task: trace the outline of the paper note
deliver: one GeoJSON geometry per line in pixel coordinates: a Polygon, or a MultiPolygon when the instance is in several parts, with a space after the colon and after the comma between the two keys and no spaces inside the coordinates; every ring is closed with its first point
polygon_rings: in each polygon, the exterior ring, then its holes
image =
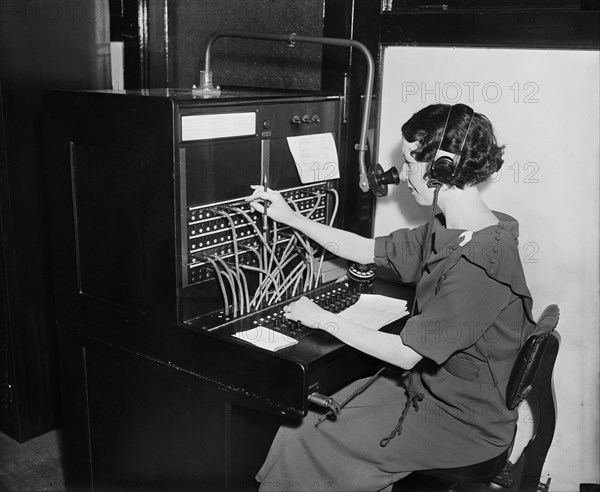
{"type": "Polygon", "coordinates": [[[339,313],[339,316],[350,321],[375,330],[379,330],[384,326],[407,315],[408,312],[405,300],[397,299],[380,295],[368,294],[362,294],[356,303],[339,313]]]}
{"type": "Polygon", "coordinates": [[[258,326],[246,331],[233,334],[234,337],[270,351],[277,351],[295,344],[299,342],[297,340],[278,332],[262,326],[258,326]]]}
{"type": "Polygon", "coordinates": [[[287,137],[288,144],[299,174],[301,181],[303,184],[339,178],[339,164],[336,146],[332,133],[322,133],[324,134],[307,135],[291,137],[287,137]]]}

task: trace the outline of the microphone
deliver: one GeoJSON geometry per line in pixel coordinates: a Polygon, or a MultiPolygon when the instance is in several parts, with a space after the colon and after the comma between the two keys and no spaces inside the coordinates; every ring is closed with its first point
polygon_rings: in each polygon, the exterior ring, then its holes
{"type": "Polygon", "coordinates": [[[382,166],[378,163],[373,165],[369,168],[368,175],[369,187],[374,194],[378,197],[382,197],[387,195],[387,185],[390,184],[398,185],[400,180],[398,170],[392,166],[389,170],[384,172],[382,166]]]}

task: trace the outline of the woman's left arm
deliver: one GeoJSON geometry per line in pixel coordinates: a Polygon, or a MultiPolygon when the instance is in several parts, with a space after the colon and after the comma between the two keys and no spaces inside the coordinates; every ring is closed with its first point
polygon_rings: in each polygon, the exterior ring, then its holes
{"type": "Polygon", "coordinates": [[[399,335],[377,331],[352,322],[323,309],[308,298],[303,297],[286,306],[284,315],[287,319],[301,321],[303,325],[316,329],[320,329],[328,332],[346,344],[376,358],[405,369],[410,369],[422,359],[421,355],[403,343],[399,335]]]}

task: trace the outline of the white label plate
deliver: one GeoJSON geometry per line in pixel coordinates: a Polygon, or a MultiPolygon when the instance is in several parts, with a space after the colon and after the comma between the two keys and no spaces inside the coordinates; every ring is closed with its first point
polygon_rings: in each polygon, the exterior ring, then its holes
{"type": "Polygon", "coordinates": [[[201,140],[254,135],[256,132],[256,112],[245,112],[243,113],[209,114],[195,115],[186,115],[182,116],[182,141],[201,140]]]}

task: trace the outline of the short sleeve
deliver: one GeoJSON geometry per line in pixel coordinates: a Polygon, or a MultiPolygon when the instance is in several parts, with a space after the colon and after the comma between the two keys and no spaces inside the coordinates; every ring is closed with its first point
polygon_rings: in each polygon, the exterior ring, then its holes
{"type": "Polygon", "coordinates": [[[456,352],[472,346],[494,322],[509,302],[511,294],[510,288],[488,276],[484,269],[463,259],[447,271],[434,298],[425,304],[421,313],[409,319],[400,335],[404,343],[423,356],[441,364],[456,352]]]}
{"type": "Polygon", "coordinates": [[[402,229],[395,231],[388,235],[375,238],[374,261],[376,265],[383,266],[393,269],[400,277],[403,282],[414,282],[418,280],[419,271],[422,259],[422,245],[425,235],[426,225],[411,229],[402,229]]]}

